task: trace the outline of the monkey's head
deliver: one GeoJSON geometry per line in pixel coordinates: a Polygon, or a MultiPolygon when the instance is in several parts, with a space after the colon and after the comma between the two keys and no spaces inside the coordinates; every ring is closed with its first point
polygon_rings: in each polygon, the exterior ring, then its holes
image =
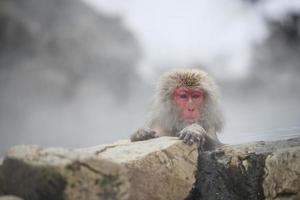
{"type": "Polygon", "coordinates": [[[160,104],[162,104],[167,108],[172,109],[171,113],[177,116],[177,123],[180,123],[184,126],[189,124],[196,123],[201,124],[205,128],[214,127],[219,132],[222,126],[222,121],[220,113],[218,106],[218,98],[216,85],[213,80],[209,77],[207,73],[201,70],[197,69],[181,69],[168,72],[162,75],[161,79],[158,86],[157,91],[159,98],[160,104]]]}

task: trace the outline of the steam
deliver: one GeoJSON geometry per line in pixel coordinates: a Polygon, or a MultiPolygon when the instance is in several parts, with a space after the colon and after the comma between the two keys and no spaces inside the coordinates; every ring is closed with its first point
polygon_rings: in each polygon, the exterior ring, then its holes
{"type": "Polygon", "coordinates": [[[300,100],[299,61],[299,22],[300,4],[298,0],[290,1],[244,1],[236,0],[232,1],[222,0],[202,1],[194,0],[183,3],[172,1],[147,1],[133,0],[124,2],[123,0],[85,0],[84,2],[71,0],[30,0],[22,2],[6,0],[1,2],[0,21],[0,156],[9,147],[16,144],[39,144],[45,146],[81,147],[107,143],[126,138],[137,128],[143,125],[147,106],[153,93],[154,85],[161,73],[174,67],[202,65],[219,82],[226,122],[224,133],[220,137],[223,142],[231,143],[288,138],[300,135],[300,119],[299,104],[300,100]]]}

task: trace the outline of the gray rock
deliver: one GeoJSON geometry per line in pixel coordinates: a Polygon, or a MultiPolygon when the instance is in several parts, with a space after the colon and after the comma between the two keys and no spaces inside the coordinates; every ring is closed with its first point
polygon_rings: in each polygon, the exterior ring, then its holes
{"type": "Polygon", "coordinates": [[[209,200],[240,200],[281,199],[299,199],[300,177],[299,169],[300,163],[299,155],[300,149],[300,137],[294,139],[271,142],[260,142],[231,146],[224,146],[214,151],[200,153],[198,161],[198,171],[196,177],[196,182],[192,191],[187,200],[198,200],[202,199],[209,200]]]}
{"type": "Polygon", "coordinates": [[[162,200],[168,199],[179,200],[184,199],[188,194],[195,180],[194,174],[198,155],[196,146],[187,146],[177,139],[173,137],[165,137],[146,141],[132,143],[128,141],[124,141],[109,145],[105,145],[83,149],[71,150],[56,148],[49,148],[45,149],[37,146],[17,146],[10,149],[7,154],[0,172],[0,190],[4,194],[13,194],[31,200],[50,199],[63,200],[61,199],[84,200],[102,200],[129,200],[151,199],[162,200]]]}
{"type": "Polygon", "coordinates": [[[16,196],[8,195],[6,196],[0,196],[0,200],[22,200],[22,199],[16,196]]]}
{"type": "Polygon", "coordinates": [[[12,194],[27,199],[36,200],[45,199],[104,200],[167,200],[183,200],[264,200],[295,200],[300,199],[300,138],[271,142],[260,142],[230,146],[223,146],[211,151],[205,151],[198,154],[197,147],[185,145],[175,137],[162,137],[145,141],[131,143],[127,140],[108,145],[102,145],[88,148],[71,150],[59,148],[42,148],[38,146],[16,146],[9,150],[0,169],[0,195],[12,194]]]}
{"type": "Polygon", "coordinates": [[[300,148],[298,147],[289,148],[281,149],[273,153],[267,157],[265,164],[265,176],[263,184],[264,191],[266,200],[276,199],[277,200],[283,200],[287,199],[292,200],[299,200],[300,198],[300,148]]]}

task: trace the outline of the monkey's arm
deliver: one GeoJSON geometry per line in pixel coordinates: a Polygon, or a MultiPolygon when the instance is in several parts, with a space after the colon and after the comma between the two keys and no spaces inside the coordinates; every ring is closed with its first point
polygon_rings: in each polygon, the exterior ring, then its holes
{"type": "Polygon", "coordinates": [[[178,133],[177,134],[178,138],[183,140],[183,142],[189,145],[196,143],[199,145],[200,150],[210,150],[218,146],[222,145],[222,143],[216,138],[218,137],[213,138],[209,136],[205,130],[204,131],[203,127],[198,124],[191,124],[183,129],[178,133]]]}

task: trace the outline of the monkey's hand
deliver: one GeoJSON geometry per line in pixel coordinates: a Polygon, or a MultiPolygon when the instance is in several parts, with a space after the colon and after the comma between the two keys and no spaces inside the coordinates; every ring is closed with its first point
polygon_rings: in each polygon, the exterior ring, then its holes
{"type": "Polygon", "coordinates": [[[206,142],[208,136],[206,135],[206,131],[200,125],[196,124],[191,124],[180,131],[177,135],[180,138],[178,139],[182,139],[184,143],[189,144],[187,145],[191,145],[194,143],[198,144],[200,146],[200,150],[202,146],[204,146],[205,141],[206,142]]]}
{"type": "Polygon", "coordinates": [[[198,144],[199,150],[202,151],[207,150],[211,150],[215,148],[216,147],[223,145],[217,138],[214,139],[208,136],[207,132],[203,129],[203,127],[198,124],[191,124],[180,131],[177,135],[179,138],[183,140],[183,142],[189,145],[191,145],[194,143],[198,144]]]}
{"type": "Polygon", "coordinates": [[[182,139],[184,143],[188,144],[189,145],[193,145],[191,144],[196,143],[200,145],[205,142],[206,132],[200,125],[196,124],[191,124],[180,131],[177,135],[180,138],[178,139],[182,139]]]}
{"type": "Polygon", "coordinates": [[[136,132],[131,135],[130,139],[132,142],[137,141],[141,141],[150,139],[158,137],[159,136],[155,134],[157,133],[149,128],[141,128],[136,131],[136,132]]]}

